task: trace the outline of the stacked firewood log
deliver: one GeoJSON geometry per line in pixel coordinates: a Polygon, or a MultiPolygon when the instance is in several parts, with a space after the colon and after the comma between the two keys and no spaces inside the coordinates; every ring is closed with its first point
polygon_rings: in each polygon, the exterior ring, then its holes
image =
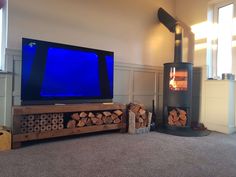
{"type": "Polygon", "coordinates": [[[132,111],[135,115],[135,128],[137,129],[147,127],[149,122],[148,117],[148,111],[146,111],[144,105],[140,104],[138,104],[130,103],[128,106],[129,111],[132,111]]]}
{"type": "Polygon", "coordinates": [[[168,124],[171,126],[183,127],[186,126],[187,120],[187,112],[184,110],[177,108],[172,109],[169,113],[168,120],[168,124]]]}
{"type": "Polygon", "coordinates": [[[122,121],[121,120],[123,113],[121,110],[114,110],[116,111],[112,111],[94,112],[80,112],[74,113],[71,115],[71,119],[69,120],[67,124],[67,128],[71,128],[89,126],[93,125],[112,124],[118,124],[122,121]]]}
{"type": "Polygon", "coordinates": [[[39,132],[43,132],[55,130],[59,130],[64,128],[64,117],[63,113],[51,113],[49,114],[41,114],[29,115],[22,117],[20,121],[20,125],[21,133],[28,133],[39,132]]]}

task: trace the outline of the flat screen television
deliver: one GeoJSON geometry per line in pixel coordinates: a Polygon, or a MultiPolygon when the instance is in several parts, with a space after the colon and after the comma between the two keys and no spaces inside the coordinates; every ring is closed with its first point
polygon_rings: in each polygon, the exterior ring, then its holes
{"type": "Polygon", "coordinates": [[[25,38],[24,38],[22,40],[22,66],[21,89],[21,105],[42,104],[53,104],[60,103],[58,104],[89,102],[108,102],[112,101],[113,95],[113,81],[114,59],[114,53],[109,51],[100,50],[57,43],[25,38]]]}

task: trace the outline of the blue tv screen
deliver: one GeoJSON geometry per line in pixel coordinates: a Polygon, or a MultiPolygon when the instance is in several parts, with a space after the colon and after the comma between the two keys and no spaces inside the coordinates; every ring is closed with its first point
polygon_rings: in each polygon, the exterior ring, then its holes
{"type": "Polygon", "coordinates": [[[114,58],[114,53],[107,51],[62,44],[32,39],[24,38],[22,40],[22,71],[21,94],[21,100],[24,105],[29,104],[54,103],[89,102],[97,101],[102,102],[106,100],[112,100],[113,96],[113,80],[114,58]]]}

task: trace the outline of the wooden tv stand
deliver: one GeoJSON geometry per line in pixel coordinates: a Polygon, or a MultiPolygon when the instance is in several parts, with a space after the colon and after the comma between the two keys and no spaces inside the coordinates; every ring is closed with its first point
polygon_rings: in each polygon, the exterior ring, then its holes
{"type": "Polygon", "coordinates": [[[20,147],[22,142],[34,140],[44,139],[64,136],[82,134],[86,133],[104,131],[113,130],[117,130],[126,131],[126,119],[125,112],[126,108],[125,105],[117,103],[88,103],[84,104],[55,105],[20,106],[13,106],[13,128],[12,147],[15,148],[20,147]],[[96,118],[101,121],[96,122],[96,118]],[[86,123],[82,122],[82,120],[86,120],[86,123]]]}

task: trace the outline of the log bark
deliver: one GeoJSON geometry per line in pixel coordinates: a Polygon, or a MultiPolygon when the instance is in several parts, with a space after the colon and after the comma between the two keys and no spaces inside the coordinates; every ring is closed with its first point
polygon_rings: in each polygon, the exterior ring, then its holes
{"type": "Polygon", "coordinates": [[[88,118],[86,122],[87,127],[88,126],[91,126],[92,124],[91,118],[88,118]]]}
{"type": "Polygon", "coordinates": [[[103,124],[103,120],[102,119],[98,119],[96,123],[96,125],[102,125],[103,124]]]}
{"type": "Polygon", "coordinates": [[[69,122],[68,120],[67,127],[68,128],[75,128],[76,126],[76,121],[74,120],[70,120],[69,122]]]}
{"type": "Polygon", "coordinates": [[[96,116],[91,112],[89,112],[88,117],[92,118],[96,116]]]}
{"type": "Polygon", "coordinates": [[[113,120],[114,124],[118,124],[122,121],[118,118],[117,117],[114,121],[113,120]]]}
{"type": "Polygon", "coordinates": [[[131,103],[129,107],[131,108],[129,108],[130,110],[131,111],[136,114],[138,113],[140,108],[141,108],[141,106],[137,104],[133,104],[131,103]]]}
{"type": "Polygon", "coordinates": [[[141,108],[139,111],[140,115],[145,115],[146,113],[146,111],[145,110],[141,108]]]}
{"type": "Polygon", "coordinates": [[[107,116],[109,117],[105,117],[105,119],[104,123],[107,124],[111,124],[113,121],[111,117],[112,116],[107,116]]]}
{"type": "Polygon", "coordinates": [[[91,118],[91,120],[93,124],[97,124],[98,118],[91,118]]]}
{"type": "Polygon", "coordinates": [[[97,113],[96,116],[99,120],[100,119],[104,116],[100,113],[97,113]]]}
{"type": "Polygon", "coordinates": [[[103,116],[102,119],[102,120],[105,125],[106,120],[106,116],[103,116]]]}
{"type": "Polygon", "coordinates": [[[111,117],[113,121],[118,118],[118,115],[113,113],[111,116],[111,117]]]}
{"type": "Polygon", "coordinates": [[[78,127],[82,127],[85,126],[85,122],[82,120],[80,120],[77,125],[78,127]]]}
{"type": "Polygon", "coordinates": [[[117,110],[113,112],[118,116],[120,116],[124,113],[120,110],[117,110]]]}
{"type": "Polygon", "coordinates": [[[186,126],[187,120],[187,112],[184,110],[178,108],[171,110],[169,113],[168,120],[168,124],[171,126],[176,126],[178,127],[183,126],[181,127],[185,126],[186,126]]]}
{"type": "Polygon", "coordinates": [[[83,118],[87,117],[87,113],[83,112],[81,112],[79,116],[82,118],[83,118]]]}
{"type": "Polygon", "coordinates": [[[128,106],[130,112],[134,113],[133,114],[129,114],[129,116],[132,115],[136,115],[131,117],[133,119],[135,119],[135,127],[136,129],[148,127],[149,123],[148,114],[148,112],[143,105],[139,104],[130,103],[128,106]]]}
{"type": "Polygon", "coordinates": [[[145,114],[141,115],[141,116],[144,120],[148,119],[148,116],[145,111],[145,114]]]}
{"type": "Polygon", "coordinates": [[[71,118],[77,121],[81,120],[80,119],[80,117],[78,113],[75,113],[71,115],[71,118]]]}
{"type": "Polygon", "coordinates": [[[111,116],[111,112],[106,111],[102,113],[104,114],[103,115],[107,117],[110,116],[111,116]]]}

